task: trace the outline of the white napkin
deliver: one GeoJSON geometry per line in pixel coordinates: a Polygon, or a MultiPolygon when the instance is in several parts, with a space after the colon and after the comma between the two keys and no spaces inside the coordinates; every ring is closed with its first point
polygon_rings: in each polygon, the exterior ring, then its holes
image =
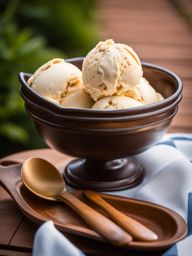
{"type": "MultiPolygon", "coordinates": [[[[188,159],[192,160],[192,136],[181,134],[174,134],[165,137],[163,141],[160,144],[153,147],[147,151],[140,154],[134,157],[141,163],[145,171],[145,177],[141,184],[134,188],[111,193],[114,194],[121,195],[157,203],[172,209],[182,216],[187,221],[188,194],[192,191],[192,165],[188,159]]],[[[53,223],[49,222],[43,225],[39,230],[35,238],[34,245],[33,256],[40,256],[68,255],[66,256],[75,255],[82,255],[79,250],[74,247],[61,233],[54,228],[53,223]]],[[[189,236],[166,252],[165,256],[191,256],[192,248],[192,236],[189,236]]],[[[192,218],[188,216],[188,220],[192,219],[192,218]]]]}
{"type": "Polygon", "coordinates": [[[142,183],[132,189],[122,191],[113,193],[114,194],[131,197],[160,204],[169,208],[170,208],[180,214],[186,221],[187,217],[187,207],[188,193],[192,191],[192,165],[188,159],[179,151],[172,146],[164,145],[158,145],[141,154],[135,157],[141,164],[145,171],[145,177],[142,183]]]}
{"type": "Polygon", "coordinates": [[[33,256],[83,256],[84,254],[78,249],[61,233],[55,228],[52,221],[48,221],[42,225],[38,230],[35,236],[33,252],[33,256]]]}

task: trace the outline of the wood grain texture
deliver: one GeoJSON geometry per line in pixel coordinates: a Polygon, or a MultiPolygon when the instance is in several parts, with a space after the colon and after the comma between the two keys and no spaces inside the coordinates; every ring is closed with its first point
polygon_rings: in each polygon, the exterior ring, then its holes
{"type": "Polygon", "coordinates": [[[101,31],[101,35],[102,39],[112,38],[117,42],[127,43],[134,48],[140,57],[141,61],[153,63],[167,68],[179,75],[183,81],[184,87],[183,94],[183,98],[180,104],[179,110],[170,127],[169,132],[192,132],[192,122],[190,122],[192,115],[192,111],[190,107],[190,102],[192,98],[192,30],[175,8],[171,1],[165,0],[147,0],[143,1],[121,0],[117,1],[113,0],[98,0],[98,10],[100,15],[99,24],[101,31]]]}
{"type": "Polygon", "coordinates": [[[10,246],[14,248],[14,247],[23,248],[23,250],[32,250],[33,243],[35,234],[39,226],[40,225],[38,225],[30,220],[24,217],[23,221],[22,222],[12,240],[10,244],[10,246]]]}
{"type": "Polygon", "coordinates": [[[0,249],[0,255],[3,256],[29,256],[32,254],[29,252],[25,252],[14,250],[12,250],[0,249]]]}
{"type": "Polygon", "coordinates": [[[15,233],[21,222],[23,217],[19,210],[18,209],[15,203],[4,189],[0,186],[0,249],[2,245],[9,245],[10,242],[14,233],[15,233]],[[10,213],[15,213],[13,214],[10,217],[10,213]]]}

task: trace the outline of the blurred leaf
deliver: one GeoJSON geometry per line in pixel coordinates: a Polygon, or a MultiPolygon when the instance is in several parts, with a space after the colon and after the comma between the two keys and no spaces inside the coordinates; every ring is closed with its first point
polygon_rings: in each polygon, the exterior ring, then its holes
{"type": "Polygon", "coordinates": [[[20,18],[20,26],[23,26],[23,24],[32,25],[35,29],[36,33],[45,35],[49,42],[52,46],[57,47],[65,51],[71,56],[75,54],[83,55],[93,47],[98,40],[99,37],[98,32],[98,26],[96,26],[96,6],[95,1],[91,0],[78,0],[80,1],[72,0],[58,0],[56,5],[53,0],[44,0],[40,1],[34,0],[30,0],[23,2],[23,8],[20,9],[18,13],[20,18]]]}
{"type": "Polygon", "coordinates": [[[11,21],[14,14],[18,6],[19,2],[18,0],[13,0],[15,1],[10,1],[6,8],[4,13],[0,21],[0,33],[3,29],[5,25],[6,26],[7,23],[11,21]]]}
{"type": "Polygon", "coordinates": [[[2,125],[1,123],[0,130],[0,134],[14,141],[20,141],[24,143],[28,142],[29,138],[29,137],[26,131],[21,127],[13,123],[3,123],[2,125]]]}

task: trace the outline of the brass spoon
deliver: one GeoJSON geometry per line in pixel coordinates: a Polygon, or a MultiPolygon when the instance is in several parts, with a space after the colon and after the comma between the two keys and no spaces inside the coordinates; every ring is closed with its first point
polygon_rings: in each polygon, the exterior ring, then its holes
{"type": "Polygon", "coordinates": [[[153,241],[157,240],[158,238],[157,234],[142,224],[128,216],[122,213],[116,209],[111,205],[104,200],[100,195],[92,191],[86,190],[88,191],[84,191],[84,195],[90,200],[100,207],[105,212],[107,213],[109,217],[121,227],[125,230],[132,235],[135,240],[146,241],[146,242],[153,241]]]}
{"type": "Polygon", "coordinates": [[[69,206],[77,212],[85,222],[109,242],[116,245],[126,245],[132,241],[132,237],[126,232],[109,219],[103,215],[93,209],[81,201],[70,193],[66,191],[65,183],[63,178],[59,172],[52,164],[45,160],[40,158],[32,158],[25,160],[21,170],[21,177],[24,184],[31,192],[42,198],[50,200],[63,201],[69,206]]]}

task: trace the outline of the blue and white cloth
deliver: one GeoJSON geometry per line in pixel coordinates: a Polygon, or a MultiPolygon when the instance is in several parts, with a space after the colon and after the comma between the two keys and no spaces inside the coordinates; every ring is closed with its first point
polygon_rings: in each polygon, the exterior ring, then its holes
{"type": "Polygon", "coordinates": [[[162,255],[165,256],[191,256],[192,254],[192,193],[189,193],[188,200],[188,216],[187,220],[188,228],[188,233],[186,238],[180,241],[175,245],[170,248],[167,252],[162,255]]]}
{"type": "MultiPolygon", "coordinates": [[[[145,177],[141,184],[134,188],[112,193],[115,194],[135,198],[160,204],[175,211],[183,217],[188,222],[188,236],[169,249],[163,256],[192,256],[192,175],[192,135],[186,134],[170,134],[165,136],[161,142],[157,145],[142,153],[136,156],[137,159],[145,169],[145,177]]],[[[37,232],[35,237],[33,251],[33,256],[52,256],[56,255],[79,256],[85,255],[77,248],[55,228],[52,221],[48,221],[41,226],[37,232]]]]}
{"type": "Polygon", "coordinates": [[[84,254],[77,248],[60,232],[56,229],[52,221],[50,220],[43,224],[38,230],[35,236],[33,252],[33,256],[84,256],[84,254]]]}

